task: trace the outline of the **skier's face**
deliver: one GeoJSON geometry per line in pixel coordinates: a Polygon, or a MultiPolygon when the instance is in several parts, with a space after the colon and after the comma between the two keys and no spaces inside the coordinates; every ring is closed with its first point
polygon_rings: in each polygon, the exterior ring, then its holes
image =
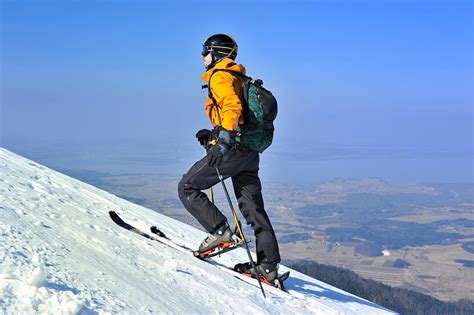
{"type": "Polygon", "coordinates": [[[201,54],[201,59],[203,60],[204,66],[206,69],[212,62],[212,57],[211,53],[206,54],[208,55],[202,56],[201,54]]]}

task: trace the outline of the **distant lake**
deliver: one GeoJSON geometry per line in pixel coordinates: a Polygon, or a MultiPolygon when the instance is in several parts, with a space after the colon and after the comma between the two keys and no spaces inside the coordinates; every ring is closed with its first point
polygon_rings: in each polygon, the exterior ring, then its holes
{"type": "Polygon", "coordinates": [[[399,182],[407,181],[420,182],[473,182],[472,167],[472,158],[464,156],[454,157],[434,157],[386,158],[359,158],[355,159],[347,158],[342,158],[325,160],[303,161],[295,160],[291,161],[284,159],[274,158],[271,162],[263,158],[261,166],[263,176],[270,181],[281,182],[290,182],[305,185],[329,180],[335,178],[360,178],[375,177],[390,181],[399,182]]]}
{"type": "MultiPolygon", "coordinates": [[[[422,182],[473,182],[473,157],[471,152],[436,152],[436,150],[407,150],[406,148],[348,147],[327,146],[329,147],[313,148],[307,152],[294,153],[272,148],[261,155],[260,173],[262,181],[301,185],[309,185],[337,178],[360,178],[375,177],[397,182],[405,181],[422,182]]],[[[27,157],[54,169],[92,170],[112,174],[131,174],[144,173],[180,176],[188,170],[194,162],[201,158],[204,154],[203,150],[193,144],[188,147],[178,148],[167,147],[167,150],[117,147],[106,148],[102,147],[93,149],[85,147],[70,149],[63,147],[57,147],[49,150],[6,147],[14,152],[27,157]]]]}

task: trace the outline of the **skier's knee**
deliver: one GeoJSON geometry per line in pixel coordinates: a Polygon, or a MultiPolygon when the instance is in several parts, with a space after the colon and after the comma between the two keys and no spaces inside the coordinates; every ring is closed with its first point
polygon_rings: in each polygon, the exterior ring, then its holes
{"type": "Polygon", "coordinates": [[[178,184],[178,195],[181,200],[183,200],[184,197],[185,199],[185,191],[184,193],[186,183],[184,175],[183,177],[178,184]]]}
{"type": "Polygon", "coordinates": [[[178,195],[181,201],[182,200],[183,201],[185,199],[191,194],[197,190],[193,184],[189,182],[186,178],[186,176],[183,176],[183,177],[178,184],[178,195]]]}

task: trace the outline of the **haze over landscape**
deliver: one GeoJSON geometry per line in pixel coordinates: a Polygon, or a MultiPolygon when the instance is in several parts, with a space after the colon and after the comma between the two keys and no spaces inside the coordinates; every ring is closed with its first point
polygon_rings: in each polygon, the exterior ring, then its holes
{"type": "Polygon", "coordinates": [[[388,1],[367,1],[263,2],[248,9],[246,0],[232,7],[232,15],[246,18],[229,19],[227,14],[213,14],[211,19],[206,19],[213,2],[89,1],[62,2],[54,1],[2,1],[1,142],[3,146],[55,168],[84,168],[116,173],[143,172],[181,174],[203,153],[194,138],[196,130],[209,126],[203,111],[205,92],[201,90],[200,75],[204,72],[200,59],[201,44],[208,35],[218,32],[233,34],[239,44],[238,61],[245,65],[252,76],[261,78],[278,99],[279,107],[274,145],[262,157],[263,179],[291,183],[313,183],[336,177],[379,177],[391,180],[470,182],[472,178],[472,2],[467,0],[445,1],[388,1]]]}

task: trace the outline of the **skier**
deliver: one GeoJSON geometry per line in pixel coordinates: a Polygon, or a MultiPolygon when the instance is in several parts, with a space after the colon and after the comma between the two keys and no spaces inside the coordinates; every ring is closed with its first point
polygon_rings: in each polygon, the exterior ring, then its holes
{"type": "MultiPolygon", "coordinates": [[[[234,62],[237,55],[238,47],[234,39],[230,36],[223,34],[217,34],[205,39],[201,55],[206,71],[201,79],[209,83],[210,92],[214,100],[208,95],[205,106],[206,113],[212,124],[214,130],[202,129],[197,132],[196,137],[200,144],[207,147],[207,155],[195,163],[179,182],[178,189],[179,197],[185,207],[210,234],[201,244],[198,251],[204,254],[212,252],[218,247],[222,249],[235,244],[234,234],[230,229],[227,219],[211,201],[203,191],[210,188],[219,182],[216,167],[224,178],[231,178],[240,210],[247,221],[254,231],[256,242],[257,260],[256,265],[265,282],[273,284],[278,275],[278,264],[280,260],[279,248],[273,228],[264,208],[261,183],[258,175],[259,165],[259,153],[236,142],[236,128],[243,124],[242,105],[239,95],[244,78],[229,71],[215,71],[221,69],[247,73],[243,65],[234,62]]],[[[250,263],[239,264],[238,269],[242,272],[255,275],[250,263]]]]}

